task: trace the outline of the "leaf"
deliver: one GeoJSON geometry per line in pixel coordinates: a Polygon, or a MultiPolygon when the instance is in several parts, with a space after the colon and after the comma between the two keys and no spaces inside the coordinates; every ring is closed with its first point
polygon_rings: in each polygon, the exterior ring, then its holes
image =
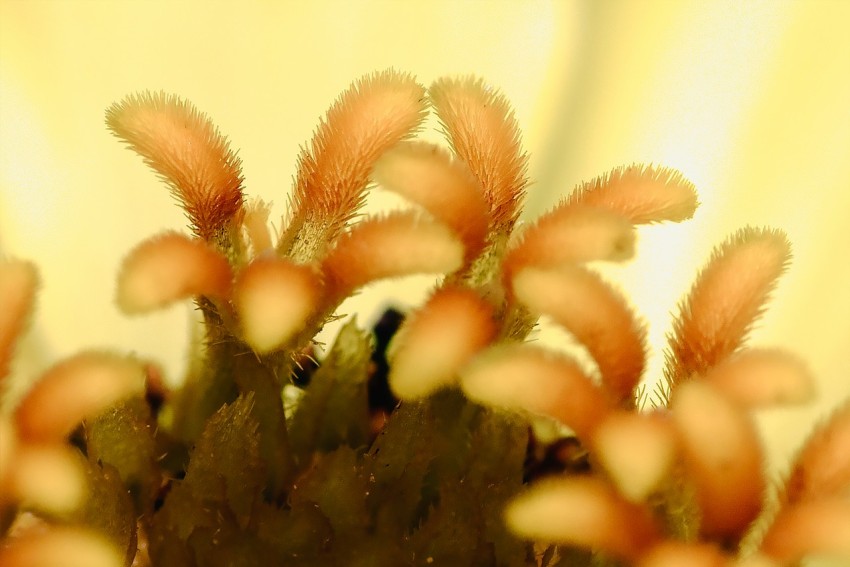
{"type": "Polygon", "coordinates": [[[85,423],[86,446],[89,459],[93,462],[109,463],[117,470],[124,484],[128,488],[139,513],[151,513],[155,494],[160,484],[161,475],[157,462],[158,453],[154,436],[155,425],[152,419],[149,407],[141,397],[135,397],[107,410],[85,423]]]}
{"type": "Polygon", "coordinates": [[[357,328],[356,323],[352,318],[341,330],[332,348],[320,367],[312,376],[296,409],[289,427],[291,447],[298,463],[307,463],[314,451],[329,452],[342,445],[354,448],[365,448],[369,442],[370,428],[367,382],[371,352],[370,340],[367,334],[357,328]]]}
{"type": "Polygon", "coordinates": [[[280,508],[262,503],[254,510],[258,537],[274,549],[274,556],[284,560],[288,559],[299,560],[304,563],[312,560],[316,562],[320,554],[333,537],[333,531],[328,520],[315,503],[307,502],[286,508],[280,508]]]}
{"type": "MultiPolygon", "coordinates": [[[[194,550],[196,563],[204,567],[254,567],[270,564],[271,559],[274,555],[273,549],[251,532],[242,531],[232,524],[224,524],[215,528],[207,527],[199,527],[193,532],[188,541],[188,546],[194,550]]],[[[275,561],[273,565],[280,565],[275,561]]]]}
{"type": "MultiPolygon", "coordinates": [[[[467,402],[466,420],[470,433],[467,439],[467,450],[450,452],[457,458],[453,463],[440,458],[435,464],[440,472],[437,499],[426,520],[412,537],[417,556],[432,557],[435,564],[501,565],[523,565],[529,553],[527,545],[507,531],[502,518],[502,511],[506,502],[521,489],[528,431],[527,425],[514,418],[502,413],[484,410],[467,402]]],[[[442,399],[442,408],[437,408],[438,415],[450,406],[442,399]]],[[[441,428],[436,430],[443,434],[447,431],[441,428]]]]}
{"type": "Polygon", "coordinates": [[[369,480],[369,506],[374,519],[376,533],[384,534],[389,538],[401,538],[418,526],[423,510],[421,505],[423,480],[434,458],[433,433],[433,421],[427,410],[428,401],[403,403],[390,415],[386,425],[374,442],[367,456],[365,465],[369,480]]]}
{"type": "Polygon", "coordinates": [[[135,556],[137,540],[136,523],[136,515],[130,495],[123,485],[119,472],[111,464],[88,461],[80,454],[80,460],[83,464],[89,497],[86,502],[78,511],[75,520],[106,535],[117,547],[125,553],[125,565],[129,566],[135,556]]]}
{"type": "Polygon", "coordinates": [[[342,534],[355,534],[359,537],[366,535],[366,529],[369,523],[369,516],[366,505],[366,497],[368,490],[367,481],[359,464],[357,455],[353,449],[343,446],[332,452],[318,456],[313,466],[299,478],[290,495],[291,506],[305,505],[310,502],[316,504],[323,515],[327,517],[333,529],[335,538],[342,534]]]}
{"type": "Polygon", "coordinates": [[[221,408],[208,422],[191,455],[183,485],[189,488],[196,501],[208,500],[226,502],[229,508],[235,514],[239,524],[244,525],[247,521],[255,501],[259,498],[265,484],[266,474],[264,464],[261,460],[258,435],[259,423],[253,414],[254,394],[242,395],[234,402],[221,408]]]}

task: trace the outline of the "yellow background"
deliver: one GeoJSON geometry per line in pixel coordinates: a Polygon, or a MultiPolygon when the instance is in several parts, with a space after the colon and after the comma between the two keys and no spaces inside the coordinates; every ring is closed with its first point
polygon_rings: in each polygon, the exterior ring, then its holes
{"type": "MultiPolygon", "coordinates": [[[[808,358],[822,396],[816,407],[765,411],[762,422],[773,462],[781,462],[797,448],[816,415],[839,403],[850,392],[850,239],[847,227],[850,209],[850,1],[505,2],[501,1],[243,2],[0,1],[0,251],[38,262],[43,280],[37,315],[17,372],[27,375],[82,347],[111,345],[161,359],[172,377],[181,373],[188,305],[142,318],[125,319],[113,305],[114,275],[125,250],[157,230],[183,227],[184,219],[153,175],[104,130],[103,111],[114,101],[135,90],[162,89],[185,96],[210,115],[241,152],[248,193],[274,201],[278,216],[284,209],[296,154],[333,98],[359,75],[392,66],[412,72],[426,85],[439,76],[473,73],[484,77],[512,100],[531,159],[527,219],[546,209],[578,183],[626,162],[654,162],[676,167],[697,184],[702,205],[690,223],[641,228],[638,258],[625,267],[604,268],[605,275],[619,282],[651,324],[656,375],[671,312],[715,243],[745,223],[783,228],[793,242],[795,259],[751,342],[788,348],[808,358]]],[[[361,309],[363,322],[373,318],[379,301],[374,291],[346,310],[361,309]]],[[[378,287],[379,295],[404,296],[398,285],[378,287]]]]}

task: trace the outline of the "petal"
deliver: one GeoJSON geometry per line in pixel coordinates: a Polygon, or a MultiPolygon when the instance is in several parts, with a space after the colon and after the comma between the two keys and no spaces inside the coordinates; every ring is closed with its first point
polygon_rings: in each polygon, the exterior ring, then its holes
{"type": "Polygon", "coordinates": [[[429,95],[445,134],[455,153],[467,164],[484,189],[493,221],[493,232],[500,234],[509,234],[519,215],[521,202],[527,182],[526,174],[528,158],[521,150],[519,128],[509,104],[503,95],[479,79],[472,77],[457,79],[443,78],[436,81],[429,89],[429,95]]]}
{"type": "Polygon", "coordinates": [[[127,314],[138,314],[161,308],[175,301],[201,295],[223,298],[229,297],[232,278],[231,268],[225,257],[202,241],[190,238],[174,232],[167,232],[144,241],[129,253],[122,265],[118,276],[117,301],[119,307],[127,314]]]}
{"type": "Polygon", "coordinates": [[[602,551],[627,559],[635,559],[646,548],[650,547],[658,538],[657,530],[647,510],[623,500],[602,481],[592,477],[564,477],[549,479],[536,483],[533,487],[510,502],[505,511],[506,522],[511,530],[521,537],[541,541],[580,546],[602,551]]]}
{"type": "Polygon", "coordinates": [[[579,266],[566,266],[555,272],[526,268],[513,279],[513,288],[517,298],[529,307],[533,312],[548,315],[572,334],[586,347],[597,363],[600,370],[603,385],[616,403],[630,406],[633,402],[633,390],[639,381],[645,365],[645,330],[636,320],[625,299],[595,274],[579,266]]]}
{"type": "Polygon", "coordinates": [[[678,431],[687,472],[695,487],[700,508],[702,512],[701,531],[712,536],[739,537],[761,511],[764,482],[762,471],[763,456],[754,425],[745,413],[708,384],[692,380],[676,389],[672,402],[672,417],[678,431]]]}
{"type": "Polygon", "coordinates": [[[450,227],[465,244],[467,261],[478,255],[484,246],[489,223],[489,210],[480,185],[463,162],[455,159],[436,145],[420,142],[408,142],[399,144],[384,154],[375,166],[373,178],[386,189],[393,191],[420,205],[438,220],[450,227]]]}
{"type": "Polygon", "coordinates": [[[16,340],[26,325],[32,311],[38,282],[38,275],[34,265],[28,262],[11,260],[12,261],[0,261],[0,386],[8,372],[16,340]]]}
{"type": "Polygon", "coordinates": [[[687,543],[675,541],[667,541],[653,548],[643,556],[637,566],[642,567],[729,567],[729,560],[719,549],[712,545],[703,543],[687,543]]]}
{"type": "Polygon", "coordinates": [[[298,170],[290,208],[292,215],[277,248],[283,253],[300,264],[319,259],[362,204],[370,172],[376,160],[389,148],[399,141],[408,137],[419,127],[426,114],[425,90],[410,75],[390,70],[361,77],[333,103],[309,144],[303,148],[298,159],[298,170]]]}
{"type": "Polygon", "coordinates": [[[356,225],[339,239],[322,264],[322,269],[328,289],[332,297],[340,299],[345,298],[358,288],[379,279],[426,273],[451,273],[462,266],[464,253],[462,245],[445,225],[422,219],[412,212],[402,212],[366,220],[356,225]]]}
{"type": "Polygon", "coordinates": [[[461,371],[461,386],[465,394],[472,400],[483,404],[510,409],[518,409],[551,417],[570,427],[582,440],[589,440],[594,430],[611,409],[603,393],[570,358],[544,349],[527,345],[507,345],[492,348],[478,357],[461,371]]]}
{"type": "Polygon", "coordinates": [[[668,422],[658,415],[642,415],[630,412],[618,412],[608,417],[599,427],[595,433],[592,444],[594,452],[618,489],[629,500],[635,502],[644,501],[670,471],[675,455],[676,443],[675,434],[668,422]]]}
{"type": "Polygon", "coordinates": [[[624,216],[599,208],[581,205],[568,205],[563,203],[545,214],[522,233],[517,243],[508,250],[503,263],[505,273],[509,275],[517,273],[524,267],[557,268],[576,263],[597,260],[621,261],[633,257],[635,237],[633,227],[624,216]]]}
{"type": "Polygon", "coordinates": [[[407,318],[393,341],[390,359],[389,383],[396,396],[403,400],[421,398],[453,382],[459,369],[496,337],[497,330],[492,306],[471,290],[458,287],[447,287],[437,290],[424,306],[407,318]]]}
{"type": "Polygon", "coordinates": [[[787,483],[785,496],[788,502],[793,503],[821,497],[847,495],[850,491],[850,401],[845,401],[832,415],[829,419],[814,431],[797,457],[787,483]]]}
{"type": "Polygon", "coordinates": [[[105,352],[88,351],[77,354],[49,368],[25,396],[15,411],[15,421],[21,438],[40,441],[63,440],[77,424],[119,401],[144,390],[145,375],[143,367],[137,362],[129,358],[105,352]]]}
{"type": "Polygon", "coordinates": [[[781,350],[754,349],[743,351],[729,358],[708,372],[704,379],[723,392],[727,397],[744,406],[755,407],[786,403],[798,404],[811,401],[814,396],[814,383],[803,362],[799,358],[781,350]]]}
{"type": "Polygon", "coordinates": [[[649,165],[632,165],[616,168],[607,174],[579,186],[568,198],[568,203],[579,203],[607,209],[619,214],[636,224],[664,221],[682,221],[692,217],[697,207],[697,196],[694,186],[677,170],[649,165]]]}
{"type": "Polygon", "coordinates": [[[100,533],[78,527],[53,527],[47,531],[29,534],[15,539],[0,547],[0,564],[9,567],[123,567],[124,558],[121,552],[100,533]]]}
{"type": "Polygon", "coordinates": [[[198,236],[210,241],[233,219],[240,215],[243,203],[241,161],[229,147],[229,143],[208,118],[188,102],[163,92],[153,93],[133,94],[109,108],[106,114],[106,122],[111,131],[144,159],[146,163],[165,180],[186,211],[198,236]]]}
{"type": "Polygon", "coordinates": [[[286,260],[275,258],[262,258],[256,260],[240,272],[235,283],[233,297],[246,342],[257,352],[263,354],[279,348],[304,328],[310,316],[318,311],[322,293],[322,286],[318,277],[311,268],[294,264],[286,260]]]}
{"type": "Polygon", "coordinates": [[[801,503],[784,509],[768,529],[760,548],[761,552],[784,563],[795,562],[808,555],[833,555],[850,559],[850,501],[835,499],[827,499],[801,503]]]}
{"type": "Polygon", "coordinates": [[[11,482],[18,499],[25,507],[51,514],[68,514],[82,504],[87,496],[84,472],[79,465],[79,456],[73,453],[77,450],[58,444],[27,444],[20,448],[16,454],[16,464],[11,482]]]}
{"type": "Polygon", "coordinates": [[[710,260],[700,273],[688,295],[680,305],[680,314],[674,321],[665,371],[666,382],[671,386],[696,374],[703,374],[735,351],[744,341],[753,323],[761,314],[765,304],[779,277],[784,271],[790,258],[790,245],[783,232],[766,229],[745,228],[740,230],[714,251],[710,260]]]}

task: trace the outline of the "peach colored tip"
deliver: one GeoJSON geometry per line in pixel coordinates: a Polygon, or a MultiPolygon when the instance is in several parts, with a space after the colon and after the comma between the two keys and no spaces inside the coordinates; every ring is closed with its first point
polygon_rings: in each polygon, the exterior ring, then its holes
{"type": "Polygon", "coordinates": [[[230,266],[226,258],[202,241],[173,232],[168,232],[153,237],[143,242],[131,251],[125,259],[119,273],[116,299],[119,307],[127,314],[138,314],[164,307],[173,302],[195,296],[227,298],[230,293],[232,274],[230,266]]]}
{"type": "Polygon", "coordinates": [[[784,351],[773,349],[753,349],[742,351],[722,362],[706,374],[705,379],[737,403],[750,407],[758,407],[779,404],[801,404],[812,400],[814,396],[814,382],[805,365],[801,359],[784,351]]]}
{"type": "Polygon", "coordinates": [[[616,168],[610,172],[591,181],[582,184],[568,197],[568,202],[602,207],[622,215],[632,223],[638,224],[665,221],[682,221],[692,217],[697,207],[697,197],[694,185],[676,170],[668,168],[635,164],[616,168]]]}
{"type": "Polygon", "coordinates": [[[675,455],[676,445],[675,434],[670,424],[659,415],[642,415],[631,412],[618,412],[612,414],[598,427],[592,442],[593,449],[602,465],[608,473],[621,494],[627,499],[634,502],[644,501],[659,485],[670,470],[675,455]]]}
{"type": "Polygon", "coordinates": [[[450,227],[466,245],[466,256],[468,262],[480,253],[484,245],[489,224],[489,211],[479,182],[473,177],[466,164],[451,157],[449,153],[435,145],[422,142],[407,142],[399,144],[384,154],[376,164],[373,173],[374,179],[386,189],[393,191],[420,205],[438,220],[450,227]]]}
{"type": "Polygon", "coordinates": [[[701,531],[710,536],[739,537],[761,511],[764,482],[762,470],[763,455],[754,425],[747,414],[709,384],[692,380],[679,386],[672,399],[672,417],[677,430],[688,475],[695,485],[699,505],[702,512],[701,531]]]}
{"type": "Polygon", "coordinates": [[[16,455],[16,462],[11,481],[12,488],[18,499],[26,508],[52,514],[69,514],[82,504],[87,496],[86,480],[80,464],[82,458],[76,448],[58,444],[28,444],[21,447],[16,455]]]}
{"type": "Polygon", "coordinates": [[[622,261],[633,257],[635,236],[633,227],[624,216],[599,208],[582,205],[568,205],[563,203],[542,216],[522,233],[516,244],[509,249],[503,262],[504,271],[510,276],[525,267],[556,268],[575,263],[597,260],[622,261]]]}
{"type": "Polygon", "coordinates": [[[368,219],[356,225],[338,241],[323,262],[322,269],[329,292],[335,298],[344,298],[360,287],[376,280],[425,273],[450,273],[462,267],[464,253],[462,244],[445,225],[420,218],[415,212],[400,212],[381,217],[368,219]]]}
{"type": "Polygon", "coordinates": [[[576,337],[588,350],[598,365],[604,386],[617,404],[631,404],[634,398],[633,391],[640,380],[645,364],[645,329],[636,319],[621,294],[615,291],[596,274],[579,266],[565,266],[557,271],[545,271],[537,269],[525,269],[513,278],[513,290],[517,298],[534,312],[548,315],[576,337]]]}
{"type": "Polygon", "coordinates": [[[769,528],[760,546],[761,552],[785,564],[797,561],[808,555],[828,555],[850,559],[850,503],[845,499],[825,499],[806,502],[783,509],[769,528]]]}
{"type": "Polygon", "coordinates": [[[647,511],[622,499],[602,480],[591,477],[563,477],[549,479],[539,482],[509,503],[504,513],[509,529],[521,537],[541,541],[579,546],[601,551],[623,558],[633,560],[658,540],[657,529],[647,511]]]}
{"type": "Polygon", "coordinates": [[[106,537],[97,532],[79,527],[62,527],[56,526],[48,530],[30,534],[5,543],[0,548],[0,565],[7,567],[121,567],[125,564],[123,555],[106,537]]]}
{"type": "Polygon", "coordinates": [[[675,541],[666,541],[652,548],[649,552],[645,554],[637,564],[638,567],[729,567],[729,558],[714,545],[702,543],[687,543],[675,541]]]}
{"type": "Polygon", "coordinates": [[[433,392],[454,382],[457,371],[479,351],[494,339],[497,330],[492,306],[486,302],[474,291],[458,287],[447,287],[439,290],[417,311],[407,319],[394,340],[391,347],[389,383],[394,393],[401,399],[415,399],[425,397],[433,392]]]}
{"type": "Polygon", "coordinates": [[[611,408],[602,391],[591,381],[574,361],[566,356],[534,346],[515,344],[495,347],[481,354],[461,371],[461,386],[465,394],[471,399],[482,404],[510,409],[522,410],[551,417],[573,429],[580,438],[587,441],[611,408]]]}
{"type": "Polygon", "coordinates": [[[19,435],[25,439],[39,441],[58,441],[64,439],[79,422],[93,416],[120,400],[143,391],[145,378],[143,366],[131,359],[107,352],[87,351],[70,357],[48,369],[25,396],[15,411],[15,419],[19,435]]]}
{"type": "Polygon", "coordinates": [[[240,272],[235,283],[233,297],[246,342],[258,353],[267,353],[282,346],[304,327],[311,314],[318,310],[322,292],[322,287],[318,277],[310,267],[293,264],[285,260],[276,258],[259,258],[240,272]]]}

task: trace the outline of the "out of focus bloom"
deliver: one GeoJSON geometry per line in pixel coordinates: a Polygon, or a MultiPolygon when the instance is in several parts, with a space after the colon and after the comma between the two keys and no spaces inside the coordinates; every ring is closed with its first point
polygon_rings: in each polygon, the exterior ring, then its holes
{"type": "MultiPolygon", "coordinates": [[[[773,496],[752,412],[764,407],[807,402],[813,395],[811,377],[796,355],[773,349],[747,347],[747,335],[790,259],[790,243],[780,230],[745,227],[717,247],[681,305],[669,337],[665,371],[652,396],[645,394],[646,327],[622,293],[593,270],[590,261],[623,262],[634,254],[636,225],[689,219],[698,207],[695,188],[679,171],[631,164],[591,180],[528,226],[518,224],[528,180],[518,125],[506,98],[478,78],[443,78],[427,89],[409,75],[390,70],[360,78],[334,102],[297,160],[293,192],[279,237],[268,228],[269,205],[244,199],[240,161],[211,121],[186,101],[165,93],[132,95],[107,110],[107,126],[160,175],[187,213],[193,237],[170,231],[147,239],[130,252],[119,270],[115,303],[127,314],[144,314],[188,298],[195,302],[204,326],[191,347],[189,369],[180,388],[167,389],[155,363],[103,350],[89,350],[59,362],[44,374],[0,422],[0,560],[5,565],[96,565],[175,566],[297,564],[480,565],[790,565],[813,553],[850,556],[850,401],[821,425],[797,458],[783,487],[773,496]],[[314,339],[345,299],[377,280],[435,273],[435,286],[425,303],[367,333],[348,323],[322,358],[314,339]],[[590,355],[592,365],[527,340],[542,315],[571,335],[590,355]],[[375,184],[406,198],[411,208],[374,216],[361,216],[360,207],[375,184]],[[430,109],[438,116],[449,148],[412,140],[430,109]],[[546,439],[540,432],[554,423],[557,434],[546,439]]],[[[15,343],[31,313],[37,278],[32,264],[7,260],[0,265],[0,381],[7,374],[15,343]]]]}

